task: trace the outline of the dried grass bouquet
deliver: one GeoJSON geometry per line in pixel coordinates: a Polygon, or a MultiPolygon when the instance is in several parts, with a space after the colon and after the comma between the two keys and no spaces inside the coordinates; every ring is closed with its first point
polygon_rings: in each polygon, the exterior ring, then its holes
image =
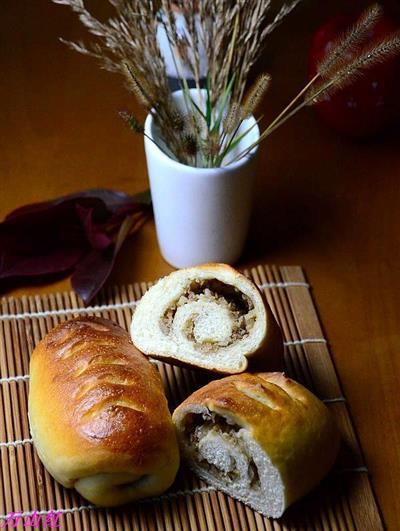
{"type": "MultiPolygon", "coordinates": [[[[248,155],[253,148],[303,107],[314,104],[350,83],[365,69],[400,51],[400,37],[398,32],[371,46],[365,46],[369,31],[378,21],[382,12],[379,5],[373,5],[364,12],[353,27],[337,41],[326,58],[320,63],[317,74],[263,131],[258,142],[240,152],[241,141],[249,132],[245,121],[254,114],[271,83],[271,76],[263,73],[252,86],[246,87],[250,71],[260,54],[266,38],[294,8],[301,0],[293,0],[283,3],[273,16],[273,0],[147,0],[108,0],[115,10],[115,16],[104,22],[99,21],[85,8],[83,0],[52,0],[56,3],[69,5],[89,31],[96,38],[89,44],[66,42],[75,51],[97,58],[105,69],[122,74],[139,102],[152,115],[164,141],[159,147],[183,164],[200,167],[218,167],[227,165],[248,155]],[[171,54],[175,59],[176,75],[184,95],[184,113],[175,105],[169,86],[164,57],[159,47],[158,32],[161,25],[167,36],[171,54]],[[182,63],[190,71],[199,97],[193,98],[186,79],[181,70],[182,63]],[[201,77],[201,54],[206,53],[207,73],[205,81],[201,77]],[[177,9],[184,17],[184,30],[177,29],[176,15],[177,9]],[[349,58],[348,50],[357,51],[356,58],[349,58]]],[[[122,116],[135,132],[146,134],[143,125],[131,112],[123,112],[122,116]]]]}

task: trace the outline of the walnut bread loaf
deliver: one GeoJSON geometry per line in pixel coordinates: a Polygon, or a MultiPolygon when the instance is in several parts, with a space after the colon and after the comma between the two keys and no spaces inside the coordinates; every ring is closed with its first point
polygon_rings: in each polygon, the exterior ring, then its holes
{"type": "Polygon", "coordinates": [[[52,330],[37,346],[32,355],[30,366],[29,415],[32,437],[39,457],[50,474],[65,487],[74,488],[89,501],[99,506],[114,506],[127,503],[144,497],[159,495],[173,483],[179,464],[179,451],[175,433],[159,373],[134,346],[125,330],[108,320],[97,318],[80,318],[64,322],[52,330]]]}
{"type": "Polygon", "coordinates": [[[242,373],[249,367],[261,370],[279,369],[282,365],[283,342],[280,329],[264,297],[253,282],[229,266],[222,264],[209,264],[202,266],[179,270],[162,279],[147,291],[139,303],[134,313],[131,328],[131,337],[136,347],[147,355],[180,365],[186,365],[226,374],[242,373]]]}
{"type": "Polygon", "coordinates": [[[288,378],[282,373],[265,373],[253,374],[243,373],[212,382],[192,394],[174,411],[173,420],[177,429],[183,457],[196,474],[211,485],[240,500],[264,515],[276,518],[280,517],[288,506],[304,495],[320,482],[334,463],[339,447],[339,434],[327,408],[320,400],[298,383],[288,378]]]}

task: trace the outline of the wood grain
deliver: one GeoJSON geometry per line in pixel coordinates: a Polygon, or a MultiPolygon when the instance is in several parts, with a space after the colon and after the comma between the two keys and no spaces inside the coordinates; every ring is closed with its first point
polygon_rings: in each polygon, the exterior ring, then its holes
{"type": "MultiPolygon", "coordinates": [[[[253,224],[247,248],[240,265],[249,266],[262,262],[282,264],[301,263],[312,279],[319,310],[332,346],[335,365],[340,373],[388,529],[398,529],[400,469],[400,408],[397,396],[400,371],[400,284],[399,280],[400,248],[400,180],[399,135],[394,132],[379,140],[359,143],[340,138],[317,121],[311,109],[278,130],[262,148],[253,224]]],[[[58,42],[58,37],[79,38],[84,35],[75,19],[66,8],[53,5],[47,0],[3,0],[0,20],[1,108],[0,133],[0,218],[16,206],[93,186],[106,186],[131,192],[146,189],[147,181],[142,142],[123,127],[117,116],[118,109],[135,106],[117,78],[99,70],[93,62],[69,51],[58,42]]],[[[273,88],[263,111],[268,116],[275,115],[303,83],[306,69],[306,53],[313,30],[327,17],[348,7],[346,0],[327,0],[323,2],[306,2],[269,42],[264,58],[265,66],[274,76],[273,88]]],[[[153,223],[148,223],[141,233],[125,245],[110,283],[123,283],[138,279],[149,280],[171,271],[158,252],[153,223]]],[[[17,288],[15,294],[55,291],[66,288],[68,280],[49,285],[17,288]]],[[[366,1],[354,0],[350,6],[367,5],[366,1]]],[[[104,0],[92,3],[102,7],[104,0]]]]}

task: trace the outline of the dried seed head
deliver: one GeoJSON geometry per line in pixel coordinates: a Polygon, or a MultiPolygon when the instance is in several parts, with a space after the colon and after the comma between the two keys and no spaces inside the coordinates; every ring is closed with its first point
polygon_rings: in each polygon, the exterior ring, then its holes
{"type": "Polygon", "coordinates": [[[188,133],[193,135],[197,137],[202,137],[205,132],[205,122],[201,119],[197,113],[193,112],[189,112],[189,113],[185,115],[184,120],[185,125],[185,129],[188,133]]]}
{"type": "Polygon", "coordinates": [[[118,112],[118,114],[122,120],[126,123],[128,123],[129,118],[130,120],[131,113],[129,111],[125,110],[122,110],[118,112]]]}
{"type": "Polygon", "coordinates": [[[344,88],[353,82],[362,75],[365,70],[388,59],[400,53],[400,31],[391,36],[371,46],[363,51],[354,59],[339,70],[334,72],[331,78],[326,81],[322,81],[312,86],[306,95],[306,100],[310,106],[320,102],[325,98],[344,88]]]}
{"type": "Polygon", "coordinates": [[[128,87],[130,91],[134,94],[138,102],[146,108],[151,107],[151,104],[142,86],[138,83],[137,78],[133,70],[129,65],[125,63],[125,68],[128,87]]]}
{"type": "Polygon", "coordinates": [[[254,114],[255,111],[269,87],[271,82],[271,76],[268,74],[262,74],[256,81],[250,89],[244,101],[243,106],[243,119],[247,118],[254,114]]]}
{"type": "Polygon", "coordinates": [[[185,133],[182,137],[182,141],[183,149],[186,155],[191,156],[195,156],[197,153],[198,149],[198,145],[197,140],[195,136],[189,133],[185,133]]]}
{"type": "Polygon", "coordinates": [[[136,133],[140,134],[144,134],[144,127],[131,112],[123,110],[125,111],[119,111],[119,115],[126,124],[136,133]]]}
{"type": "Polygon", "coordinates": [[[205,140],[204,145],[203,151],[206,157],[212,159],[213,159],[219,155],[220,149],[220,138],[218,132],[209,135],[207,139],[205,140]]]}
{"type": "Polygon", "coordinates": [[[339,70],[343,68],[348,61],[348,52],[354,52],[366,39],[371,29],[375,26],[382,16],[382,7],[378,4],[374,4],[366,9],[361,15],[352,27],[336,40],[327,56],[322,59],[318,66],[317,71],[321,77],[328,78],[339,70]]]}
{"type": "Polygon", "coordinates": [[[243,115],[243,110],[241,106],[237,102],[233,102],[231,105],[229,110],[224,120],[223,125],[224,132],[228,135],[231,134],[236,130],[240,123],[243,115]]]}
{"type": "Polygon", "coordinates": [[[185,122],[183,117],[179,110],[177,108],[173,108],[170,113],[171,123],[171,127],[174,131],[181,132],[184,130],[185,126],[185,122]]]}

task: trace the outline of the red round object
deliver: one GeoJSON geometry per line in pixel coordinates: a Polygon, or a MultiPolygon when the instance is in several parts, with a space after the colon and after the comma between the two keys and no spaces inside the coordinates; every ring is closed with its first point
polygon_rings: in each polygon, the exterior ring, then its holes
{"type": "MultiPolygon", "coordinates": [[[[360,138],[372,136],[381,132],[389,125],[400,119],[400,59],[395,57],[364,71],[361,77],[348,86],[330,96],[326,96],[324,100],[315,106],[318,114],[322,120],[332,128],[346,135],[360,138]]],[[[358,16],[339,15],[325,23],[315,34],[313,39],[309,57],[309,74],[310,80],[316,73],[318,64],[325,56],[339,35],[343,33],[355,20],[358,16]]],[[[399,25],[385,14],[368,36],[366,43],[372,43],[380,40],[397,30],[399,25]]]]}

